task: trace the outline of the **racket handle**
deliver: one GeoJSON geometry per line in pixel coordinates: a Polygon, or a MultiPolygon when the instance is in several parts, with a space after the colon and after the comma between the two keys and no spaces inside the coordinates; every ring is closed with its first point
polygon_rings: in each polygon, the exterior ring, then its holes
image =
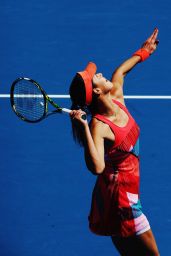
{"type": "Polygon", "coordinates": [[[62,111],[66,113],[70,113],[71,111],[71,110],[66,108],[62,108],[62,111]]]}
{"type": "MultiPolygon", "coordinates": [[[[66,108],[62,108],[62,111],[66,113],[70,113],[71,111],[71,110],[66,108]]],[[[83,120],[86,120],[87,119],[86,114],[83,114],[82,117],[83,120]]]]}

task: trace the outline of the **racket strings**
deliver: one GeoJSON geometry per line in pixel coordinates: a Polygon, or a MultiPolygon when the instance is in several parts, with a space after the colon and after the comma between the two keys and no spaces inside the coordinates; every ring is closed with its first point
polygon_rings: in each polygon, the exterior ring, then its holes
{"type": "Polygon", "coordinates": [[[20,80],[15,84],[14,91],[14,96],[13,94],[15,110],[20,116],[29,121],[36,121],[40,119],[44,116],[46,105],[45,101],[44,96],[41,91],[36,84],[35,84],[28,80],[20,80]]]}

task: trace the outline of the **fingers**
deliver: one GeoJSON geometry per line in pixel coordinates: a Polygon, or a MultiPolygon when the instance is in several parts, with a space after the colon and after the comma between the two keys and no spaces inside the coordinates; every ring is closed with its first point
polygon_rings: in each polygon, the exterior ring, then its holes
{"type": "Polygon", "coordinates": [[[153,37],[157,31],[157,28],[155,28],[153,32],[149,38],[146,40],[151,41],[153,37]]]}
{"type": "Polygon", "coordinates": [[[74,120],[74,118],[79,116],[83,111],[81,110],[72,110],[70,113],[71,116],[74,120]]]}
{"type": "Polygon", "coordinates": [[[151,42],[151,43],[155,43],[157,39],[158,33],[159,32],[158,29],[155,29],[155,30],[152,37],[151,42]]]}
{"type": "Polygon", "coordinates": [[[76,120],[82,122],[86,120],[86,113],[84,111],[80,110],[75,110],[71,111],[70,115],[72,120],[76,120]]]}
{"type": "Polygon", "coordinates": [[[146,49],[149,53],[150,54],[151,54],[156,50],[158,43],[159,45],[159,40],[157,39],[158,33],[159,32],[158,28],[156,28],[148,39],[146,40],[142,46],[142,48],[146,49]]]}
{"type": "Polygon", "coordinates": [[[156,39],[157,41],[158,32],[159,32],[158,28],[155,28],[155,29],[151,35],[147,40],[148,41],[152,43],[155,43],[156,39]]]}

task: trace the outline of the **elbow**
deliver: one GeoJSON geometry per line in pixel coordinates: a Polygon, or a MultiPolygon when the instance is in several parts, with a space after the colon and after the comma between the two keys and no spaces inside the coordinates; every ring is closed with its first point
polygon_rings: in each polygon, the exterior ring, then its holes
{"type": "Polygon", "coordinates": [[[115,71],[114,74],[116,77],[120,77],[124,76],[124,70],[122,66],[118,67],[115,71]]]}
{"type": "Polygon", "coordinates": [[[127,75],[128,71],[129,70],[125,70],[127,69],[122,65],[116,69],[114,73],[114,76],[118,78],[123,78],[127,75]]]}
{"type": "Polygon", "coordinates": [[[105,168],[105,164],[101,165],[91,167],[93,166],[90,167],[89,165],[88,168],[91,172],[91,173],[95,175],[99,175],[103,173],[105,168]]]}
{"type": "Polygon", "coordinates": [[[99,175],[102,174],[105,168],[105,161],[103,160],[99,160],[99,158],[94,159],[94,161],[91,161],[93,160],[89,157],[85,157],[85,161],[87,168],[91,173],[95,175],[99,175]]]}

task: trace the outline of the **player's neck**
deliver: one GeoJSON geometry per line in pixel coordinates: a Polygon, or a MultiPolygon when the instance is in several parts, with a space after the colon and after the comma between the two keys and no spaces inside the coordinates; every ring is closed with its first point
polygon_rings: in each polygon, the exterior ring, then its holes
{"type": "Polygon", "coordinates": [[[107,117],[110,117],[115,116],[115,118],[118,112],[118,106],[114,104],[112,99],[110,95],[111,94],[107,95],[106,96],[106,97],[99,98],[98,103],[98,113],[107,117]]]}

